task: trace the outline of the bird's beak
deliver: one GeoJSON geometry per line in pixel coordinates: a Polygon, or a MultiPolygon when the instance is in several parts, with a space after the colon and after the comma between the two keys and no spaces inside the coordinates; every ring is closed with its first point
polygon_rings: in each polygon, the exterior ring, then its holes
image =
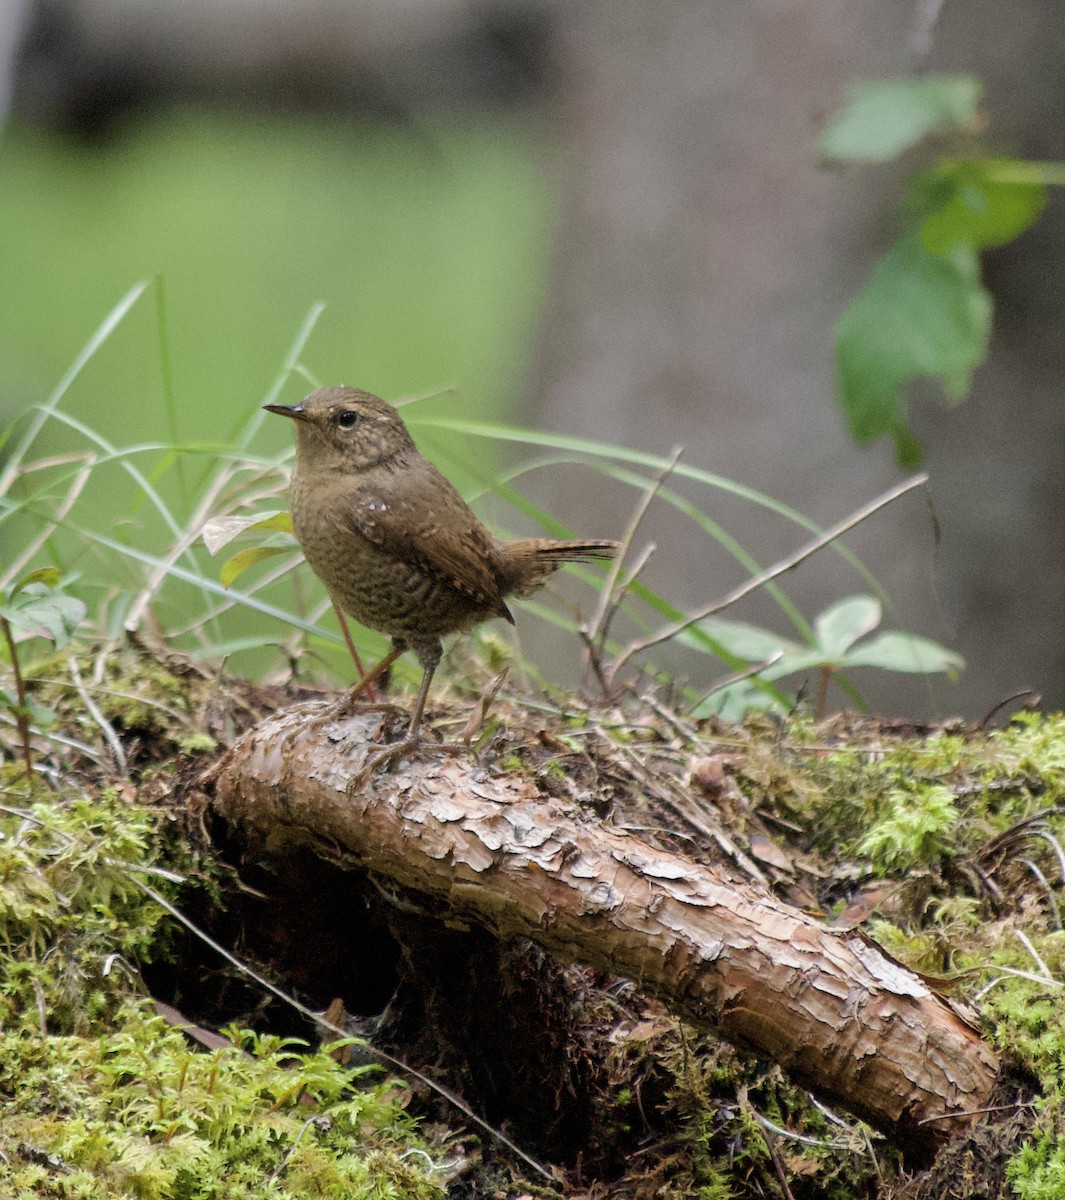
{"type": "Polygon", "coordinates": [[[295,405],[289,406],[273,404],[268,404],[263,406],[265,410],[274,413],[288,417],[300,421],[309,421],[310,417],[306,412],[301,405],[295,405]]]}

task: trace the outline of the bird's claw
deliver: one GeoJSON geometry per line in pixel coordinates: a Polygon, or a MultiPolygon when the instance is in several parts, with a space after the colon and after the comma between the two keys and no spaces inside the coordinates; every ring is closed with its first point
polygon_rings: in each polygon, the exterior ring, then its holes
{"type": "Polygon", "coordinates": [[[353,792],[361,791],[377,771],[384,766],[392,767],[399,757],[421,750],[436,754],[472,754],[471,748],[461,743],[437,742],[425,739],[420,734],[413,737],[409,736],[397,742],[391,743],[372,753],[368,753],[359,771],[352,779],[349,790],[353,792]]]}

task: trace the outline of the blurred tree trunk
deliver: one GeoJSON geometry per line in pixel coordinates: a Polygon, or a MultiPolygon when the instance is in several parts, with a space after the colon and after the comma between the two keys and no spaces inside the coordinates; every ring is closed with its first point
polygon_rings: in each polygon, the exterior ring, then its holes
{"type": "Polygon", "coordinates": [[[28,9],[27,0],[5,0],[0,6],[0,133],[6,120],[14,86],[14,77],[17,54],[24,31],[25,20],[28,9]]]}
{"type": "MultiPolygon", "coordinates": [[[[553,281],[525,419],[557,429],[662,452],[683,443],[687,461],[755,486],[829,525],[898,478],[886,443],[860,455],[847,437],[834,395],[832,324],[866,278],[904,175],[897,166],[834,174],[818,168],[815,138],[851,79],[902,74],[924,67],[973,71],[987,77],[992,129],[1032,156],[1060,155],[1060,42],[1049,25],[1061,15],[1045,0],[1022,0],[1004,24],[998,5],[946,3],[923,58],[919,5],[885,5],[875,0],[729,0],[711,5],[698,0],[588,0],[556,9],[563,198],[553,281]]],[[[910,713],[964,708],[978,716],[1014,687],[1030,684],[1065,702],[1065,635],[1046,635],[1065,580],[1065,534],[1046,507],[1059,509],[1060,404],[1052,381],[1065,367],[1060,335],[1063,262],[1060,204],[1025,241],[997,255],[990,267],[999,302],[995,351],[967,408],[949,413],[922,403],[918,424],[927,445],[944,545],[938,562],[927,508],[918,500],[880,517],[847,542],[875,569],[900,609],[891,623],[950,642],[972,662],[963,686],[865,676],[859,683],[872,703],[910,713]],[[1002,566],[1040,560],[1045,579],[1002,566]],[[1011,316],[1011,303],[1029,312],[1039,331],[1011,316]]],[[[738,580],[741,570],[690,526],[658,505],[645,534],[660,546],[650,581],[685,606],[705,602],[738,580]]],[[[797,530],[714,493],[688,491],[765,564],[800,542],[797,530]]],[[[550,505],[578,529],[608,535],[631,494],[564,483],[550,505]]],[[[826,554],[788,584],[807,617],[866,584],[826,554]]],[[[765,604],[737,615],[787,625],[765,604]]],[[[686,674],[697,670],[689,658],[673,662],[686,674]]]]}

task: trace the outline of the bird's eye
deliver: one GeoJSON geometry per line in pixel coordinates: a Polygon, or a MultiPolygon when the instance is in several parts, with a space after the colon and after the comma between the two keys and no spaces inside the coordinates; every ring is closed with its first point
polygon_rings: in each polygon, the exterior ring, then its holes
{"type": "Polygon", "coordinates": [[[341,427],[347,429],[351,428],[356,425],[359,419],[359,415],[357,411],[353,410],[343,410],[336,418],[337,424],[341,427]]]}

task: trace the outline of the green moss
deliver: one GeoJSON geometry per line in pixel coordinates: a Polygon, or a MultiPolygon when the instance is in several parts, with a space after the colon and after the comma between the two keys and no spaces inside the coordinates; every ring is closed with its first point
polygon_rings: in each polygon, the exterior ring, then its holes
{"type": "Polygon", "coordinates": [[[7,1193],[58,1197],[136,1197],[145,1200],[238,1200],[266,1197],[406,1198],[428,1200],[443,1194],[425,1171],[429,1156],[408,1154],[418,1143],[394,1081],[370,1085],[322,1051],[308,1052],[298,1044],[244,1033],[235,1046],[206,1053],[192,1049],[184,1036],[151,1013],[146,1002],[124,1003],[111,1027],[92,1037],[36,1035],[14,1029],[0,1038],[0,1088],[9,1161],[0,1161],[0,1185],[7,1193]]]}
{"type": "Polygon", "coordinates": [[[0,819],[0,1016],[5,1028],[28,1012],[38,1013],[52,1031],[79,1032],[108,1012],[129,987],[127,972],[113,969],[115,962],[144,962],[165,951],[164,911],[147,898],[136,882],[137,872],[154,867],[159,857],[155,828],[158,814],[125,802],[108,790],[95,799],[54,797],[5,814],[0,819]]]}
{"type": "Polygon", "coordinates": [[[193,732],[177,738],[176,744],[181,751],[188,754],[211,753],[217,750],[218,745],[214,738],[205,733],[197,733],[193,732]]]}
{"type": "Polygon", "coordinates": [[[959,814],[953,796],[945,786],[932,785],[916,790],[894,789],[887,798],[888,809],[865,834],[857,846],[858,852],[882,872],[919,865],[932,865],[953,852],[951,838],[959,814]]]}
{"type": "Polygon", "coordinates": [[[166,953],[170,917],[134,882],[150,871],[151,886],[173,892],[172,867],[195,867],[187,851],[169,850],[164,861],[161,814],[106,792],[95,799],[57,797],[0,815],[0,1118],[4,1155],[0,1157],[0,1196],[156,1200],[242,1200],[247,1197],[431,1198],[441,1194],[423,1148],[401,1106],[402,1090],[395,1080],[368,1084],[366,1068],[352,1072],[322,1052],[252,1033],[232,1033],[234,1046],[204,1054],[152,1012],[150,1003],[138,996],[138,966],[166,953]]]}
{"type": "MultiPolygon", "coordinates": [[[[845,745],[827,754],[809,757],[801,742],[793,745],[792,761],[800,758],[805,780],[803,813],[809,817],[816,844],[835,859],[859,858],[884,874],[941,865],[942,861],[969,852],[1065,795],[1065,715],[1022,715],[1005,729],[974,736],[941,733],[926,737],[887,738],[875,733],[847,736],[845,745]]],[[[783,797],[780,806],[794,810],[792,797],[783,797]]]]}

